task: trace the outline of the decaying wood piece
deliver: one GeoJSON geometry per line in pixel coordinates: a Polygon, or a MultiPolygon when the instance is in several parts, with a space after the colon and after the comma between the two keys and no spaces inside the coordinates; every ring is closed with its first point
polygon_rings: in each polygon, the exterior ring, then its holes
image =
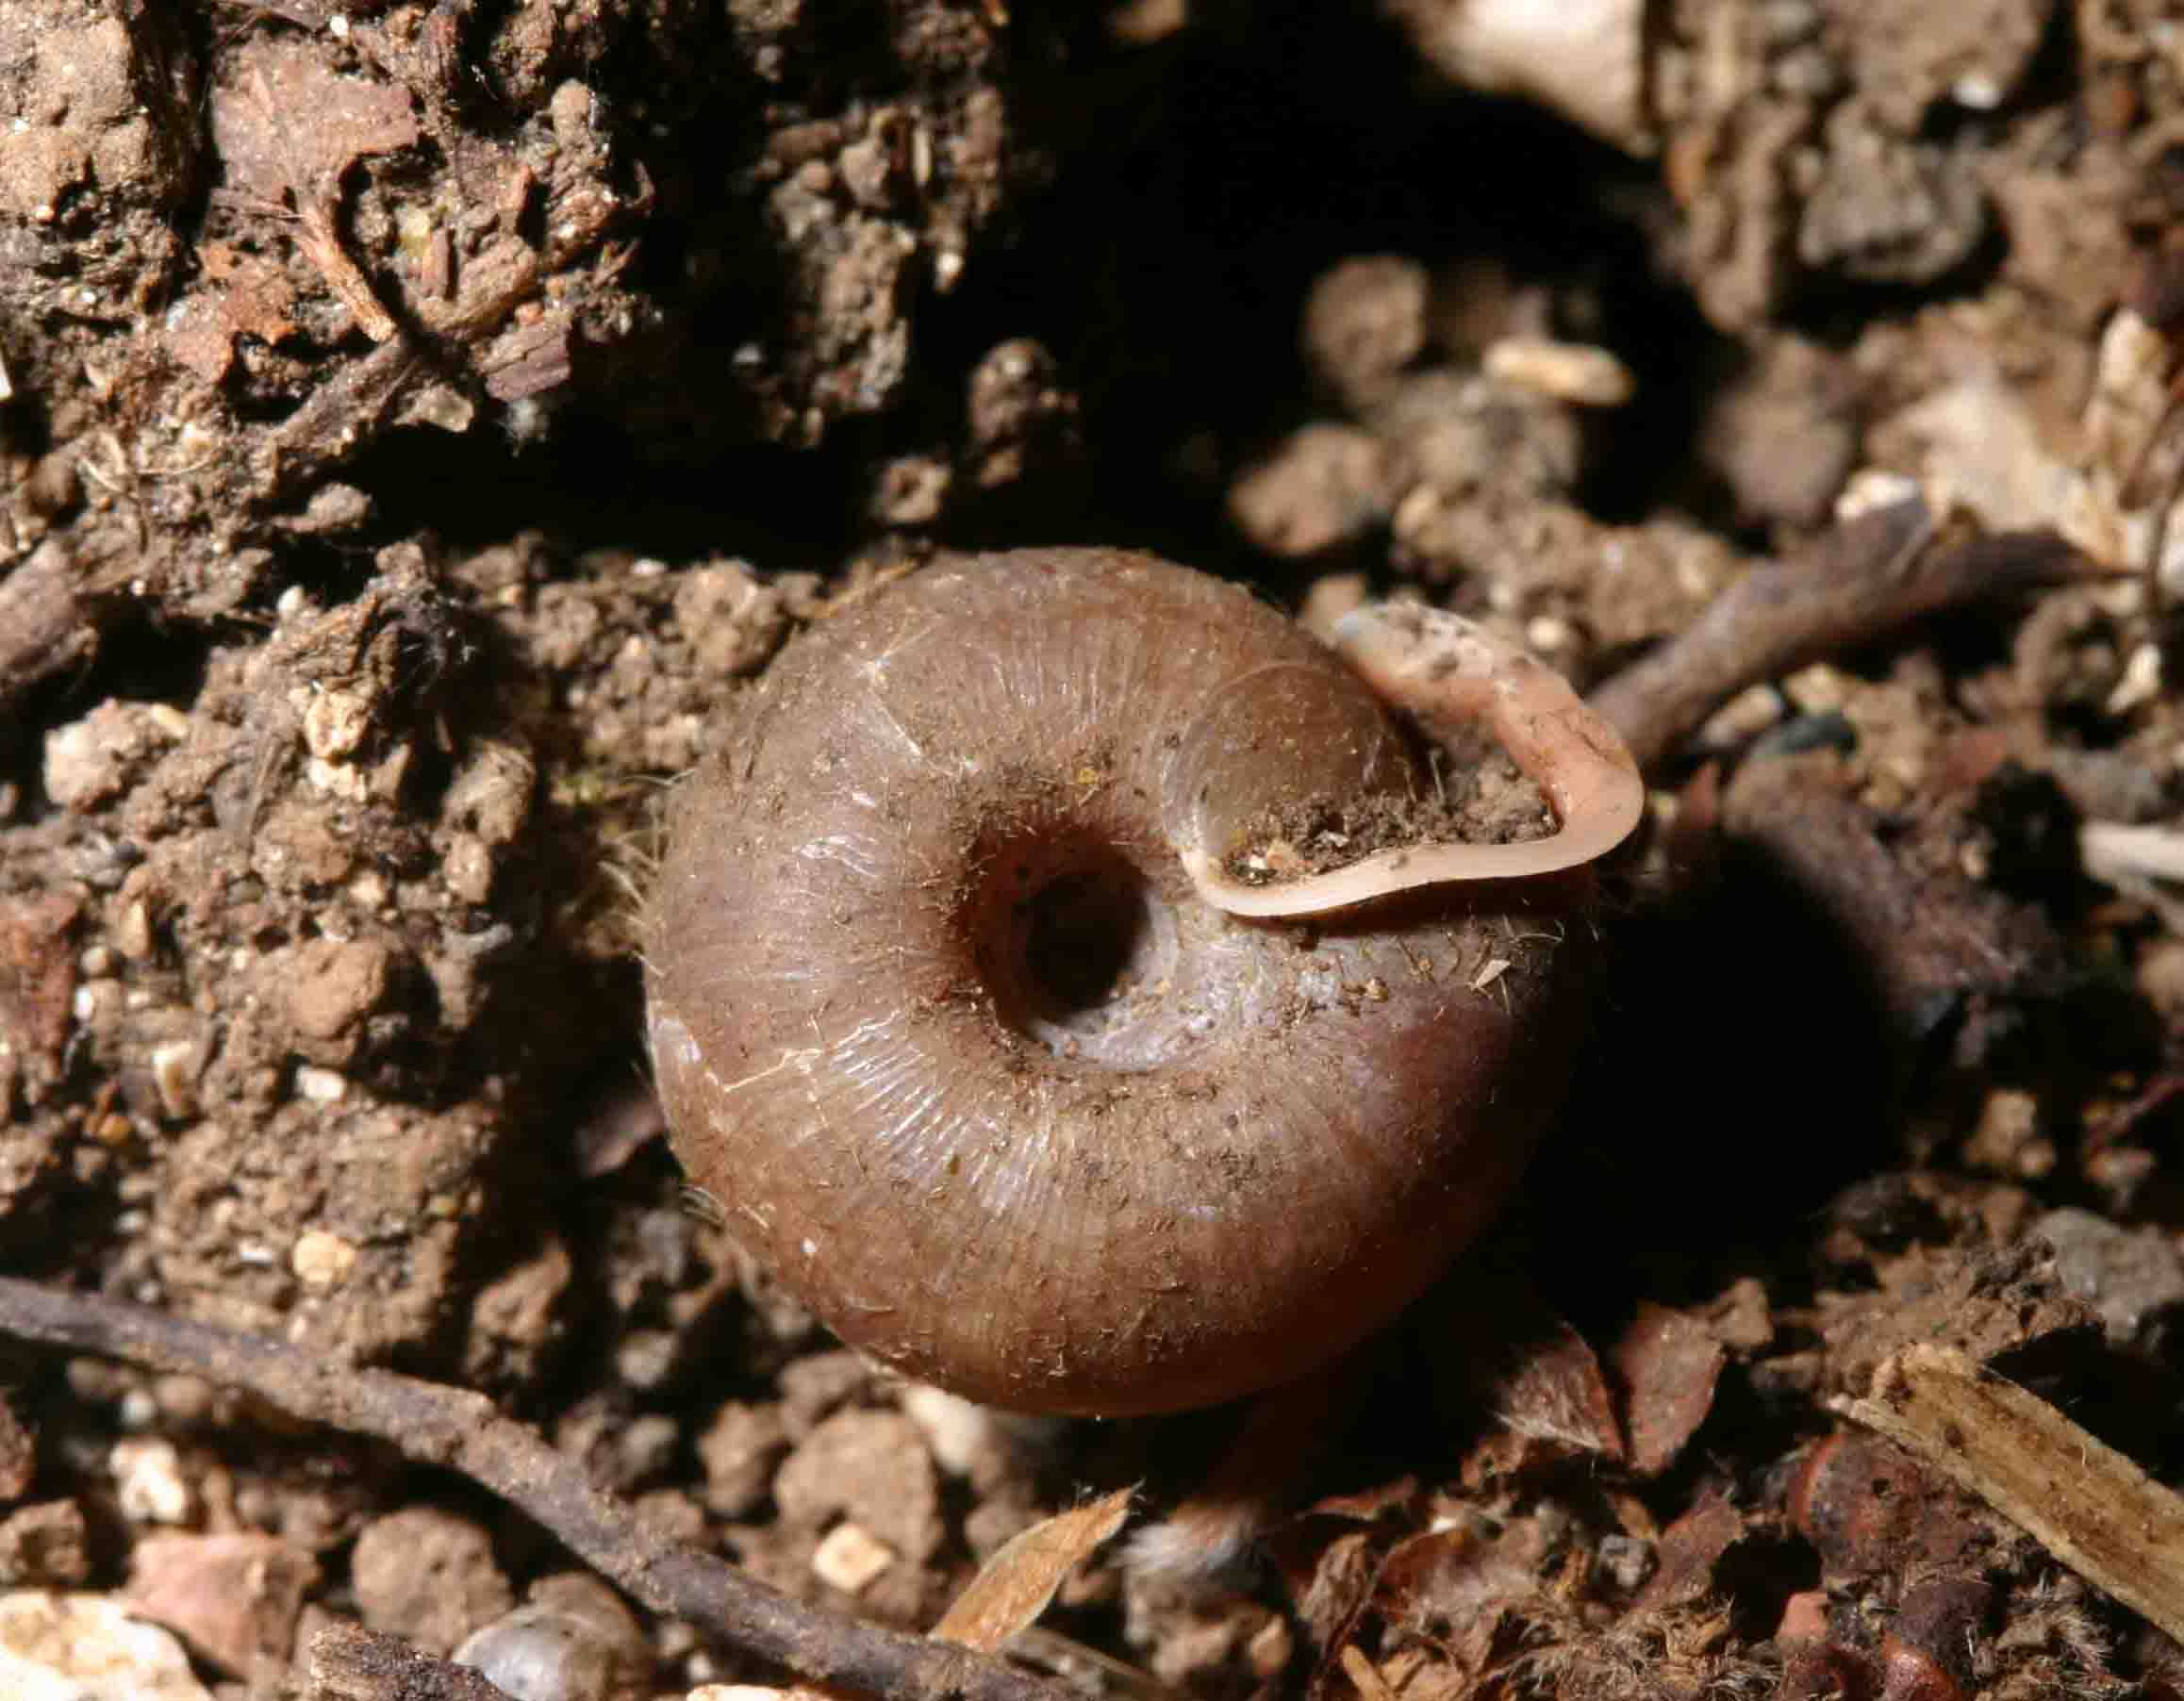
{"type": "Polygon", "coordinates": [[[1879,1432],[2026,1530],[2060,1561],[2175,1638],[2184,1640],[2184,1581],[2176,1559],[2184,1549],[2184,1497],[2155,1482],[2131,1460],[2102,1443],[2046,1402],[1983,1368],[1958,1350],[1918,1345],[1883,1362],[1867,1398],[1830,1401],[1836,1412],[1879,1432]]]}
{"type": "Polygon", "coordinates": [[[505,1693],[474,1670],[419,1652],[396,1637],[338,1623],[320,1631],[310,1644],[308,1701],[509,1701],[505,1693]]]}

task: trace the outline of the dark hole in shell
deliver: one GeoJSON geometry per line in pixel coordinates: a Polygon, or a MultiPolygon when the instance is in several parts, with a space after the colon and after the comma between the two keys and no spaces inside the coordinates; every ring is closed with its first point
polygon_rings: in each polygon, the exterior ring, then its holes
{"type": "Polygon", "coordinates": [[[1095,834],[1049,831],[1014,835],[985,859],[985,877],[965,920],[992,924],[971,932],[985,989],[1003,1026],[1063,1056],[1127,1071],[1153,1066],[1143,1020],[1168,985],[1178,952],[1178,923],[1171,906],[1137,861],[1123,849],[1095,834]]]}

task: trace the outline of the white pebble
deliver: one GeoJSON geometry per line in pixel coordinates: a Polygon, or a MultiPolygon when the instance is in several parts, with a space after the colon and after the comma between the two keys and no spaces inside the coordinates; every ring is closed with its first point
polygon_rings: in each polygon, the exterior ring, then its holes
{"type": "Polygon", "coordinates": [[[1554,400],[1589,406],[1611,407],[1627,404],[1635,392],[1635,381],[1630,370],[1613,352],[1595,346],[1534,338],[1514,337],[1499,339],[1486,348],[1482,364],[1486,376],[1554,400]]]}
{"type": "Polygon", "coordinates": [[[305,1231],[292,1246],[290,1258],[290,1269],[306,1287],[321,1291],[331,1289],[346,1280],[357,1262],[358,1250],[352,1243],[326,1230],[315,1229],[305,1231]]]}
{"type": "Polygon", "coordinates": [[[346,1095],[347,1080],[336,1071],[317,1065],[302,1065],[295,1072],[295,1089],[302,1098],[317,1103],[333,1103],[340,1101],[346,1095]]]}
{"type": "Polygon", "coordinates": [[[133,1522],[180,1525],[189,1521],[194,1501],[190,1486],[183,1478],[179,1454],[172,1443],[157,1437],[133,1437],[117,1442],[108,1455],[108,1466],[115,1479],[118,1502],[124,1516],[133,1522]]]}
{"type": "Polygon", "coordinates": [[[828,1532],[812,1555],[811,1573],[827,1585],[853,1595],[869,1586],[894,1563],[897,1556],[892,1548],[853,1522],[844,1521],[828,1532]]]}
{"type": "Polygon", "coordinates": [[[0,1595],[0,1694],[11,1701],[211,1701],[207,1692],[195,1678],[182,1645],[171,1632],[131,1617],[119,1602],[108,1596],[25,1590],[0,1595]]]}

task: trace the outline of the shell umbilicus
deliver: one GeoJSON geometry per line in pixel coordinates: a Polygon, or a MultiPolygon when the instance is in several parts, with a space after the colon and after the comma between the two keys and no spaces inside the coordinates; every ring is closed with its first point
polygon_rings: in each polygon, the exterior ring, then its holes
{"type": "Polygon", "coordinates": [[[648,927],[652,1050],[678,1155],[741,1242],[848,1341],[923,1379],[1017,1409],[1119,1414],[1200,1406],[1300,1376],[1373,1330],[1442,1270],[1503,1197],[1571,1066],[1592,958],[1590,862],[1630,831],[1644,796],[1621,742],[1553,674],[1454,618],[1414,609],[1365,609],[1339,635],[1346,662],[1235,586],[1140,554],[1059,550],[947,561],[826,621],[792,645],[743,702],[721,755],[676,789],[648,927]],[[1434,788],[1425,758],[1382,693],[1424,722],[1484,722],[1548,799],[1560,831],[1521,844],[1402,844],[1289,880],[1245,854],[1266,821],[1377,800],[1394,810],[1434,788]]]}

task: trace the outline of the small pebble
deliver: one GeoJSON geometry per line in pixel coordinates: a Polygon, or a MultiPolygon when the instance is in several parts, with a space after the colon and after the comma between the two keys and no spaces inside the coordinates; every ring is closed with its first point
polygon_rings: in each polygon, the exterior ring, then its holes
{"type": "Polygon", "coordinates": [[[135,1437],[117,1442],[108,1457],[108,1466],[115,1479],[119,1503],[124,1515],[133,1522],[180,1525],[190,1520],[194,1497],[182,1474],[179,1453],[172,1444],[159,1438],[135,1437]]]}
{"type": "Polygon", "coordinates": [[[345,1239],[325,1230],[315,1229],[305,1231],[293,1245],[290,1257],[290,1269],[306,1286],[322,1292],[339,1285],[351,1274],[358,1259],[358,1248],[345,1239]]]}
{"type": "Polygon", "coordinates": [[[828,1532],[813,1554],[811,1564],[813,1575],[828,1585],[854,1596],[869,1586],[895,1563],[896,1556],[892,1549],[855,1523],[844,1521],[828,1532]]]}
{"type": "Polygon", "coordinates": [[[1487,376],[1556,401],[1597,407],[1621,406],[1634,396],[1635,381],[1629,368],[1610,351],[1593,346],[1535,338],[1502,338],[1486,348],[1482,365],[1487,376]]]}
{"type": "Polygon", "coordinates": [[[336,1103],[344,1098],[347,1088],[346,1079],[336,1071],[316,1065],[302,1065],[297,1068],[295,1075],[295,1088],[300,1097],[317,1103],[336,1103]]]}
{"type": "Polygon", "coordinates": [[[12,1701],[211,1701],[207,1692],[196,1679],[181,1643],[169,1631],[133,1618],[115,1598],[88,1594],[62,1595],[40,1591],[19,1591],[0,1596],[0,1693],[12,1701]]]}

